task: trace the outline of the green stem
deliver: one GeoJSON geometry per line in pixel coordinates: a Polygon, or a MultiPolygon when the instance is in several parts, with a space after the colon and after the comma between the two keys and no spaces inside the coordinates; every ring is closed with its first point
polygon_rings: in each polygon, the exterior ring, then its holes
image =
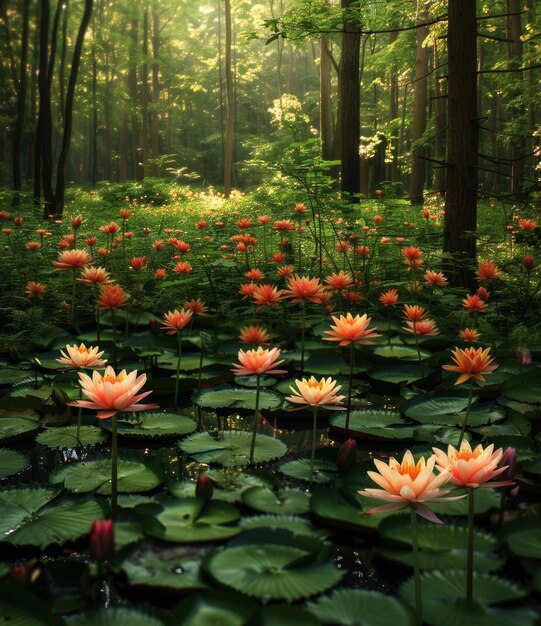
{"type": "Polygon", "coordinates": [[[310,470],[309,481],[311,486],[313,480],[315,459],[316,440],[317,424],[317,405],[313,405],[313,421],[312,436],[311,453],[310,470]]]}
{"type": "Polygon", "coordinates": [[[112,438],[111,459],[112,463],[111,468],[111,518],[113,522],[116,520],[117,508],[117,482],[118,470],[117,463],[118,459],[117,436],[117,415],[115,414],[112,418],[112,438]]]}
{"type": "Polygon", "coordinates": [[[347,404],[346,421],[345,425],[346,433],[347,435],[349,431],[349,422],[351,410],[352,384],[353,369],[354,359],[354,344],[352,343],[350,344],[349,365],[348,391],[347,404]]]}
{"type": "Polygon", "coordinates": [[[260,377],[258,374],[256,377],[256,393],[255,410],[253,427],[251,444],[250,451],[250,455],[249,460],[250,464],[253,463],[255,447],[256,439],[257,428],[258,418],[259,402],[260,390],[260,377]]]}
{"type": "Polygon", "coordinates": [[[458,443],[458,449],[460,449],[468,422],[472,401],[473,398],[474,380],[475,379],[471,378],[470,388],[469,390],[468,401],[465,415],[458,443]]]}
{"type": "Polygon", "coordinates": [[[304,367],[305,345],[305,304],[302,300],[301,307],[301,373],[300,371],[302,377],[304,373],[304,367]]]}
{"type": "MultiPolygon", "coordinates": [[[[80,432],[81,425],[82,409],[81,407],[78,408],[77,421],[76,434],[77,442],[77,446],[81,447],[80,432]]],[[[83,396],[82,395],[82,387],[79,386],[79,400],[81,400],[83,396]]]]}
{"type": "Polygon", "coordinates": [[[413,322],[414,326],[414,334],[416,347],[417,351],[418,360],[421,370],[421,374],[423,378],[424,376],[424,366],[422,362],[419,343],[418,339],[418,335],[415,331],[415,326],[416,322],[413,322]]]}
{"type": "Polygon", "coordinates": [[[467,547],[467,567],[466,590],[466,598],[467,604],[471,606],[473,599],[473,567],[474,545],[474,496],[475,490],[471,488],[468,491],[468,524],[467,547]]]}
{"type": "Polygon", "coordinates": [[[117,366],[117,356],[116,333],[116,322],[115,318],[114,309],[111,309],[112,334],[112,339],[113,347],[112,345],[113,357],[113,365],[116,372],[117,366]]]}
{"type": "Polygon", "coordinates": [[[175,401],[174,399],[175,412],[178,412],[178,403],[179,381],[179,374],[181,362],[182,352],[182,338],[180,330],[177,334],[178,345],[177,354],[176,381],[175,379],[175,401]]]}
{"type": "Polygon", "coordinates": [[[413,558],[414,579],[415,595],[416,617],[417,626],[421,626],[423,622],[422,591],[421,584],[419,557],[418,532],[417,515],[413,506],[410,505],[412,538],[413,558]]]}
{"type": "Polygon", "coordinates": [[[76,277],[76,270],[77,269],[73,268],[72,273],[72,295],[70,311],[70,324],[72,325],[74,324],[75,312],[76,290],[76,284],[77,286],[76,277]]]}

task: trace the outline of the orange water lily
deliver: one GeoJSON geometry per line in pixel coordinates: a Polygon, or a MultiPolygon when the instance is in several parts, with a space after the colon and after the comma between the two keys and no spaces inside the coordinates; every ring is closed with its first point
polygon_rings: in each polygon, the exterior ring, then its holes
{"type": "Polygon", "coordinates": [[[58,256],[57,260],[52,263],[57,269],[63,271],[83,267],[90,264],[92,260],[89,254],[85,250],[75,249],[61,251],[58,256]]]}
{"type": "Polygon", "coordinates": [[[271,338],[267,330],[258,325],[250,325],[245,327],[241,328],[239,339],[242,343],[247,344],[253,344],[260,345],[269,343],[271,338]]]}
{"type": "Polygon", "coordinates": [[[398,510],[411,505],[417,514],[435,523],[443,523],[424,503],[429,502],[438,502],[455,500],[464,496],[452,497],[444,497],[450,490],[440,488],[449,481],[450,475],[449,471],[442,471],[437,476],[434,472],[437,457],[433,455],[426,460],[423,456],[416,463],[412,453],[408,450],[404,455],[400,463],[392,456],[387,464],[379,459],[373,459],[378,472],[368,471],[368,475],[381,489],[370,488],[357,492],[362,495],[371,498],[387,501],[390,503],[368,510],[367,514],[381,513],[398,510]]]}
{"type": "Polygon", "coordinates": [[[171,335],[175,334],[181,330],[191,321],[193,313],[190,309],[183,309],[180,311],[176,310],[170,311],[164,314],[163,320],[164,324],[160,329],[165,330],[171,335]]]}
{"type": "Polygon", "coordinates": [[[446,453],[438,448],[433,448],[436,460],[436,467],[443,472],[449,472],[449,481],[453,484],[474,489],[481,487],[493,488],[513,485],[513,481],[496,481],[491,480],[507,470],[508,465],[499,466],[504,453],[502,447],[494,451],[494,444],[490,444],[485,449],[480,443],[473,450],[468,441],[463,440],[458,450],[450,444],[446,453]]]}
{"type": "Polygon", "coordinates": [[[286,400],[292,403],[308,406],[325,408],[331,410],[342,410],[345,408],[340,406],[345,396],[337,394],[342,387],[334,380],[331,377],[327,378],[323,377],[319,382],[313,375],[309,379],[295,380],[296,388],[290,385],[290,389],[293,395],[286,397],[286,400]]]}
{"type": "Polygon", "coordinates": [[[135,412],[158,408],[158,405],[148,405],[138,403],[153,391],[138,393],[146,381],[146,374],[137,375],[137,370],[128,373],[124,370],[117,374],[112,367],[108,366],[102,376],[99,372],[94,371],[91,377],[79,371],[79,383],[87,400],[80,400],[70,404],[72,406],[96,410],[98,419],[106,419],[112,417],[120,412],[135,412]]]}
{"type": "Polygon", "coordinates": [[[278,360],[282,351],[279,348],[265,349],[260,346],[258,348],[246,351],[240,349],[238,355],[239,364],[235,363],[233,365],[235,369],[232,370],[235,376],[250,376],[254,375],[259,376],[265,374],[279,374],[286,373],[286,370],[276,369],[285,360],[278,360]]]}
{"type": "Polygon", "coordinates": [[[375,332],[377,328],[368,328],[372,319],[365,314],[361,316],[359,315],[352,316],[350,312],[345,316],[341,315],[340,317],[332,316],[334,325],[331,325],[331,330],[323,331],[329,336],[322,339],[329,341],[338,341],[340,346],[346,346],[353,343],[365,345],[373,345],[372,339],[382,336],[375,332]]]}
{"type": "Polygon", "coordinates": [[[461,374],[454,384],[456,385],[461,384],[471,379],[475,379],[481,382],[485,382],[484,374],[489,374],[500,366],[493,363],[494,359],[490,354],[490,347],[484,349],[469,347],[462,349],[457,347],[452,351],[453,357],[454,365],[447,364],[442,366],[443,369],[461,374]]]}
{"type": "Polygon", "coordinates": [[[324,287],[320,283],[319,278],[312,278],[296,275],[287,278],[287,288],[284,292],[285,296],[291,299],[292,302],[299,302],[306,301],[318,304],[320,295],[324,291],[324,287]]]}
{"type": "Polygon", "coordinates": [[[66,352],[59,350],[63,358],[55,359],[60,363],[72,368],[100,368],[105,366],[107,360],[99,358],[105,353],[103,351],[99,352],[99,347],[94,347],[90,346],[87,348],[83,342],[79,346],[75,345],[65,345],[66,352]]]}

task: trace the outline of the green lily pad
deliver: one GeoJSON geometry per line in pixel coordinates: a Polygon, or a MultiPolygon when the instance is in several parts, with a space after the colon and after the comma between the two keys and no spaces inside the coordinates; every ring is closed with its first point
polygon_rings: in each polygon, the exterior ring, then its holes
{"type": "MultiPolygon", "coordinates": [[[[446,569],[459,569],[464,568],[467,559],[466,550],[454,549],[443,551],[422,550],[419,554],[419,567],[423,570],[446,569]]],[[[488,572],[496,570],[503,566],[505,559],[497,556],[493,553],[480,552],[474,551],[474,570],[480,572],[488,572]]],[[[408,567],[413,568],[414,564],[414,557],[411,549],[405,550],[396,550],[385,548],[380,548],[377,553],[385,559],[396,562],[408,567]]]]}
{"type": "MultiPolygon", "coordinates": [[[[280,466],[280,472],[289,477],[309,482],[310,478],[310,460],[303,458],[288,462],[280,466]]],[[[322,484],[330,481],[337,471],[336,464],[328,461],[315,458],[314,471],[312,482],[318,484],[322,484]]]]}
{"type": "Polygon", "coordinates": [[[36,433],[40,428],[40,424],[33,420],[22,417],[2,417],[0,420],[0,443],[16,440],[36,433]]]}
{"type": "Polygon", "coordinates": [[[359,589],[342,589],[334,592],[329,596],[325,596],[307,604],[307,610],[311,612],[326,624],[340,626],[390,626],[394,625],[407,626],[413,626],[415,622],[411,609],[394,597],[374,591],[359,589]]]}
{"type": "Polygon", "coordinates": [[[250,596],[256,597],[265,602],[272,599],[290,602],[322,592],[340,581],[344,573],[329,563],[308,560],[311,555],[305,550],[287,545],[252,544],[221,549],[210,555],[204,565],[207,572],[218,582],[250,596]]]}
{"type": "Polygon", "coordinates": [[[240,519],[240,514],[234,506],[228,503],[220,501],[213,501],[206,503],[201,499],[194,498],[180,500],[169,501],[162,505],[162,510],[157,514],[153,512],[144,518],[144,529],[147,534],[163,540],[179,543],[189,543],[227,539],[241,533],[242,527],[228,525],[240,519]]]}
{"type": "Polygon", "coordinates": [[[52,613],[49,606],[35,595],[33,592],[20,585],[3,582],[0,585],[0,619],[2,624],[8,624],[11,626],[63,626],[64,622],[60,617],[52,613]]]}
{"type": "MultiPolygon", "coordinates": [[[[136,439],[157,438],[164,438],[180,436],[193,432],[197,427],[197,423],[190,417],[183,415],[171,413],[143,412],[137,414],[135,419],[130,421],[124,420],[118,420],[118,435],[123,437],[136,439]]],[[[110,421],[102,421],[100,425],[104,428],[110,431],[112,426],[110,421]]]]}
{"type": "Polygon", "coordinates": [[[73,448],[81,446],[83,447],[96,445],[107,440],[106,434],[99,427],[82,425],[80,428],[79,439],[77,439],[77,426],[51,427],[38,434],[36,438],[36,442],[41,445],[51,448],[73,448]]]}
{"type": "MultiPolygon", "coordinates": [[[[433,392],[429,392],[415,396],[402,404],[401,410],[406,416],[419,422],[424,422],[435,423],[431,421],[439,416],[457,415],[466,409],[468,402],[468,395],[459,392],[440,395],[433,392]]],[[[474,403],[478,399],[474,397],[474,403]]]]}
{"type": "Polygon", "coordinates": [[[307,513],[310,508],[310,494],[299,489],[295,489],[285,488],[274,491],[268,487],[263,486],[261,487],[253,487],[243,492],[242,497],[243,503],[256,510],[268,513],[277,513],[293,515],[307,513]]]}
{"type": "MultiPolygon", "coordinates": [[[[60,468],[50,475],[51,484],[63,484],[67,490],[79,493],[95,492],[102,495],[111,495],[111,460],[94,460],[92,461],[85,461],[60,468]]],[[[118,459],[118,493],[134,493],[148,491],[155,488],[162,482],[162,478],[150,467],[138,461],[125,459],[118,459]]]]}
{"type": "Polygon", "coordinates": [[[6,489],[0,493],[0,503],[2,510],[2,515],[0,519],[0,540],[16,545],[34,545],[43,549],[54,543],[61,545],[67,541],[74,540],[89,532],[93,520],[102,517],[103,512],[99,503],[91,499],[84,501],[64,501],[56,504],[52,503],[58,494],[58,489],[54,488],[32,487],[6,489]]]}
{"type": "Polygon", "coordinates": [[[203,581],[200,575],[200,568],[201,562],[207,550],[191,546],[160,547],[144,545],[138,548],[127,558],[121,563],[120,567],[128,577],[130,585],[134,586],[151,587],[175,591],[180,590],[203,589],[207,588],[207,584],[203,581]]]}
{"type": "Polygon", "coordinates": [[[158,618],[132,608],[116,607],[111,607],[97,611],[68,617],[65,623],[69,626],[163,626],[163,622],[158,618]]]}
{"type": "Polygon", "coordinates": [[[310,504],[312,513],[318,518],[335,527],[353,530],[360,528],[374,528],[378,526],[386,515],[396,515],[396,513],[389,513],[381,515],[366,515],[366,511],[372,507],[371,501],[355,492],[346,493],[336,489],[317,489],[312,495],[310,504]]]}
{"type": "MultiPolygon", "coordinates": [[[[476,515],[480,514],[484,514],[492,510],[499,508],[501,501],[499,490],[490,488],[481,488],[476,490],[474,501],[474,510],[476,515]]],[[[434,511],[437,515],[454,516],[466,516],[468,512],[468,498],[463,498],[459,500],[442,503],[430,503],[430,509],[434,511]]],[[[453,497],[467,493],[468,490],[458,489],[453,491],[453,497]]]]}
{"type": "Polygon", "coordinates": [[[296,535],[303,535],[324,538],[326,534],[325,531],[319,530],[314,527],[308,519],[292,515],[261,515],[244,518],[241,524],[246,531],[251,530],[264,528],[277,529],[282,529],[290,532],[296,535]]]}
{"type": "Polygon", "coordinates": [[[524,402],[532,404],[541,404],[541,373],[539,368],[532,368],[528,371],[517,375],[512,378],[505,381],[502,388],[503,395],[507,397],[520,402],[524,402]]]}
{"type": "MultiPolygon", "coordinates": [[[[385,358],[394,358],[403,361],[409,361],[416,362],[420,359],[416,348],[411,346],[396,344],[392,344],[390,345],[385,345],[376,347],[373,352],[374,356],[377,356],[385,358]]],[[[420,353],[421,361],[431,356],[430,352],[420,348],[420,353]]]]}
{"type": "Polygon", "coordinates": [[[268,606],[263,608],[260,614],[249,622],[248,626],[321,626],[321,622],[314,615],[299,607],[287,606],[268,606]]]}
{"type": "MultiPolygon", "coordinates": [[[[235,387],[228,385],[223,385],[213,389],[202,389],[196,392],[193,397],[193,402],[201,407],[210,408],[223,408],[246,409],[255,410],[256,402],[256,390],[247,388],[235,387]]],[[[265,389],[260,389],[259,410],[271,410],[281,407],[283,400],[281,395],[275,392],[265,389]]]]}
{"type": "MultiPolygon", "coordinates": [[[[205,463],[217,463],[227,467],[244,466],[249,464],[250,451],[252,434],[244,431],[220,431],[216,438],[207,432],[194,434],[179,443],[180,449],[198,461],[205,463]]],[[[286,445],[277,439],[264,435],[257,435],[255,444],[254,457],[254,463],[262,463],[283,456],[287,451],[286,445]]]]}
{"type": "Polygon", "coordinates": [[[541,521],[539,516],[525,516],[514,521],[505,526],[503,530],[502,535],[510,549],[517,556],[530,559],[541,559],[541,521]]]}
{"type": "Polygon", "coordinates": [[[192,594],[180,602],[171,612],[166,622],[166,626],[208,626],[212,625],[227,626],[246,626],[247,622],[260,611],[259,605],[245,596],[228,591],[211,591],[197,594],[192,594]]]}
{"type": "Polygon", "coordinates": [[[399,363],[375,367],[369,370],[367,374],[371,378],[378,381],[400,385],[412,384],[417,381],[427,378],[433,371],[430,367],[404,363],[399,363]]]}
{"type": "MultiPolygon", "coordinates": [[[[366,437],[374,439],[411,439],[413,436],[414,428],[406,425],[400,413],[394,411],[374,410],[360,410],[351,412],[349,422],[349,434],[355,437],[366,437]]],[[[341,430],[345,430],[346,422],[346,416],[343,412],[332,416],[329,421],[334,428],[341,430]]]]}
{"type": "Polygon", "coordinates": [[[29,465],[29,462],[26,456],[20,452],[5,448],[0,448],[0,479],[19,473],[29,465]]]}

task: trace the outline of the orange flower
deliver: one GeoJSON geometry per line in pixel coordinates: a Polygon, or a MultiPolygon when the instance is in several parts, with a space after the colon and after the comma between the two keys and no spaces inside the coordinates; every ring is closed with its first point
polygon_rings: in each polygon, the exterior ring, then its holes
{"type": "Polygon", "coordinates": [[[132,213],[133,212],[129,209],[120,209],[119,212],[120,217],[124,220],[128,220],[132,213]]]}
{"type": "Polygon", "coordinates": [[[192,311],[184,309],[180,311],[176,310],[170,311],[164,314],[164,324],[160,329],[166,330],[169,335],[175,334],[184,328],[192,319],[192,311]]]}
{"type": "Polygon", "coordinates": [[[324,289],[318,278],[300,277],[297,273],[296,275],[287,278],[287,288],[284,293],[286,297],[290,298],[292,302],[308,301],[314,303],[319,303],[319,298],[324,289]]]}
{"type": "Polygon", "coordinates": [[[504,453],[502,447],[494,451],[494,443],[484,448],[480,443],[473,451],[468,441],[463,440],[459,450],[449,444],[447,453],[437,448],[432,448],[436,458],[436,466],[440,471],[449,473],[448,478],[452,484],[475,489],[480,487],[493,488],[514,485],[512,481],[489,482],[507,469],[508,465],[498,467],[504,453]]]}
{"type": "Polygon", "coordinates": [[[291,265],[285,265],[277,268],[277,273],[278,277],[283,278],[287,278],[293,274],[294,270],[293,266],[291,265]]]}
{"type": "Polygon", "coordinates": [[[265,278],[265,276],[258,268],[254,268],[249,271],[245,273],[245,277],[252,281],[255,280],[261,280],[265,278]]]}
{"type": "Polygon", "coordinates": [[[186,275],[191,272],[193,268],[192,267],[189,263],[180,261],[181,262],[177,262],[173,269],[173,272],[183,275],[186,275]]]}
{"type": "Polygon", "coordinates": [[[114,234],[120,231],[121,229],[119,225],[114,222],[110,222],[112,223],[98,227],[100,231],[106,234],[114,234]]]}
{"type": "Polygon", "coordinates": [[[286,373],[286,370],[274,369],[279,365],[285,361],[283,360],[278,361],[281,351],[279,348],[265,349],[260,346],[258,348],[246,351],[239,350],[238,357],[240,364],[234,363],[234,367],[233,371],[235,376],[249,376],[254,375],[259,376],[263,374],[279,374],[286,373]]]}
{"type": "Polygon", "coordinates": [[[436,456],[431,456],[427,461],[422,456],[416,464],[412,452],[407,450],[400,463],[395,458],[391,457],[388,464],[378,459],[373,459],[378,472],[368,471],[368,476],[382,489],[370,488],[357,492],[364,496],[381,500],[388,501],[389,503],[367,511],[368,514],[381,513],[398,510],[411,505],[417,514],[435,523],[442,523],[432,511],[426,507],[425,502],[438,502],[455,500],[461,497],[443,497],[450,491],[440,489],[449,479],[449,471],[442,471],[438,476],[434,472],[436,456]]]}
{"type": "Polygon", "coordinates": [[[359,291],[349,290],[345,292],[344,291],[343,296],[345,301],[353,305],[359,305],[362,300],[362,295],[359,291]]]}
{"type": "Polygon", "coordinates": [[[255,344],[259,345],[268,344],[271,338],[267,330],[257,325],[250,325],[242,328],[239,337],[240,341],[245,344],[255,344]]]}
{"type": "Polygon", "coordinates": [[[80,214],[75,217],[72,217],[71,220],[72,228],[75,230],[79,229],[83,222],[83,218],[81,214],[80,214]]]}
{"type": "Polygon", "coordinates": [[[121,286],[114,284],[112,285],[105,285],[102,290],[97,301],[101,309],[111,309],[116,310],[127,305],[127,295],[121,286]]]}
{"type": "Polygon", "coordinates": [[[480,282],[488,282],[492,280],[500,279],[500,271],[491,259],[486,261],[480,261],[478,269],[476,273],[476,279],[480,282]]]}
{"type": "Polygon", "coordinates": [[[340,346],[346,346],[355,343],[365,345],[370,345],[375,343],[371,340],[382,335],[375,334],[376,328],[368,328],[372,319],[365,314],[362,317],[357,314],[354,318],[351,313],[347,313],[347,315],[338,317],[332,316],[332,319],[335,325],[331,325],[331,330],[323,331],[329,336],[322,339],[329,341],[338,341],[340,346]]]}
{"type": "Polygon", "coordinates": [[[404,305],[404,309],[403,312],[406,319],[412,322],[418,322],[426,317],[426,311],[425,307],[421,307],[417,305],[404,305]]]}
{"type": "Polygon", "coordinates": [[[410,267],[416,267],[422,265],[423,261],[420,257],[421,257],[421,251],[418,247],[410,246],[402,249],[402,253],[405,258],[404,263],[410,267]]]}
{"type": "Polygon", "coordinates": [[[480,337],[480,333],[475,329],[467,328],[463,328],[465,329],[460,330],[459,335],[460,338],[466,341],[478,341],[480,337]]]}
{"type": "Polygon", "coordinates": [[[359,255],[360,256],[370,256],[371,252],[369,247],[365,245],[360,245],[362,246],[357,246],[355,249],[355,254],[359,255]]]}
{"type": "Polygon", "coordinates": [[[184,254],[189,253],[191,248],[190,244],[182,240],[179,240],[175,239],[173,244],[175,248],[179,253],[184,254]]]}
{"type": "Polygon", "coordinates": [[[161,267],[163,268],[157,268],[155,271],[154,276],[156,280],[161,280],[165,279],[167,275],[167,271],[166,268],[161,267]]]}
{"type": "Polygon", "coordinates": [[[57,260],[52,263],[57,269],[62,271],[86,266],[90,264],[92,260],[90,256],[86,251],[78,249],[74,249],[70,250],[66,250],[59,253],[57,260]]]}
{"type": "Polygon", "coordinates": [[[455,383],[455,386],[473,378],[485,383],[484,375],[492,372],[499,367],[498,364],[492,364],[494,357],[490,357],[490,347],[484,349],[470,347],[463,349],[457,347],[452,352],[455,365],[443,365],[442,368],[448,371],[459,373],[461,374],[455,383]]]}
{"type": "Polygon", "coordinates": [[[274,222],[273,229],[277,231],[291,231],[296,229],[296,227],[295,223],[290,220],[285,219],[287,220],[279,220],[274,222]]]}
{"type": "Polygon", "coordinates": [[[83,342],[79,346],[75,345],[66,345],[67,355],[64,351],[60,350],[62,358],[56,359],[58,362],[72,368],[100,368],[105,366],[106,359],[99,359],[104,353],[103,351],[99,352],[99,348],[90,346],[87,348],[83,342]]]}
{"type": "Polygon", "coordinates": [[[258,286],[256,283],[250,282],[252,283],[245,283],[241,284],[239,290],[239,294],[243,296],[243,299],[251,299],[254,293],[258,286]]]}
{"type": "Polygon", "coordinates": [[[295,380],[296,388],[290,385],[290,389],[293,395],[285,397],[287,401],[296,404],[321,407],[330,410],[343,410],[342,402],[345,396],[337,394],[341,388],[332,378],[323,378],[318,381],[313,375],[309,379],[295,380]]]}
{"type": "Polygon", "coordinates": [[[534,220],[528,219],[523,218],[519,220],[519,226],[521,229],[530,230],[537,229],[538,225],[534,220]]]}
{"type": "Polygon", "coordinates": [[[406,322],[406,326],[402,328],[407,332],[418,335],[436,335],[440,332],[434,320],[425,319],[416,322],[408,321],[406,322]]]}
{"type": "Polygon", "coordinates": [[[285,254],[282,252],[276,252],[272,254],[272,258],[273,262],[278,263],[279,263],[283,262],[285,258],[285,254]]]}
{"type": "Polygon", "coordinates": [[[250,218],[242,218],[236,222],[238,228],[241,229],[245,229],[250,227],[252,223],[250,218]]]}
{"type": "Polygon", "coordinates": [[[343,254],[348,253],[351,249],[350,243],[346,241],[339,241],[336,245],[336,249],[338,252],[345,253],[343,254]]]}
{"type": "Polygon", "coordinates": [[[35,281],[29,281],[26,285],[25,289],[25,293],[28,298],[36,298],[43,299],[45,291],[45,285],[42,284],[35,281]]]}
{"type": "Polygon", "coordinates": [[[480,313],[485,311],[487,304],[476,294],[472,295],[468,294],[463,300],[463,305],[465,309],[468,313],[478,312],[480,313]]]}
{"type": "Polygon", "coordinates": [[[147,256],[142,256],[144,257],[132,257],[130,261],[130,268],[134,270],[135,271],[140,271],[146,266],[147,260],[147,256]]]}
{"type": "Polygon", "coordinates": [[[113,282],[108,272],[102,267],[88,266],[83,269],[81,273],[81,278],[78,278],[77,281],[82,282],[86,284],[105,284],[113,282]]]}
{"type": "Polygon", "coordinates": [[[205,302],[199,298],[193,299],[184,303],[184,306],[189,310],[196,314],[201,315],[205,314],[208,308],[205,302]]]}
{"type": "Polygon", "coordinates": [[[258,217],[258,222],[262,225],[268,224],[271,220],[271,217],[267,215],[263,215],[258,217]]]}
{"type": "Polygon", "coordinates": [[[328,289],[339,291],[343,291],[348,289],[353,286],[353,280],[350,275],[341,270],[340,272],[336,273],[336,272],[325,278],[325,282],[328,289]]]}
{"type": "Polygon", "coordinates": [[[430,286],[430,285],[437,286],[445,286],[448,284],[448,280],[441,271],[439,273],[429,270],[424,273],[425,285],[430,286]]]}
{"type": "Polygon", "coordinates": [[[397,305],[398,299],[398,291],[395,289],[390,289],[380,294],[379,299],[380,303],[385,307],[393,306],[393,307],[397,305]]]}
{"type": "Polygon", "coordinates": [[[80,400],[69,405],[73,406],[96,410],[98,419],[107,419],[122,411],[134,412],[158,408],[158,405],[145,405],[138,402],[153,392],[149,391],[137,394],[146,382],[146,373],[137,377],[137,370],[133,371],[128,375],[124,369],[117,375],[112,367],[108,366],[102,376],[95,370],[91,377],[79,371],[79,382],[84,394],[89,400],[80,400]]]}
{"type": "Polygon", "coordinates": [[[284,299],[284,291],[271,284],[263,284],[257,286],[252,295],[254,302],[258,307],[260,309],[266,306],[273,308],[275,308],[277,303],[284,299]]]}
{"type": "Polygon", "coordinates": [[[41,248],[42,244],[38,242],[32,241],[28,242],[25,245],[28,250],[36,250],[40,248],[41,248]]]}

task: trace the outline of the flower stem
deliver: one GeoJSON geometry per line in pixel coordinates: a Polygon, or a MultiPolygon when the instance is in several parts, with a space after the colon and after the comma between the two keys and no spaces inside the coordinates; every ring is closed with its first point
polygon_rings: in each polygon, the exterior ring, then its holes
{"type": "Polygon", "coordinates": [[[467,545],[467,567],[466,590],[466,598],[467,604],[471,606],[473,599],[473,567],[474,545],[474,498],[475,490],[471,488],[468,491],[468,522],[467,545]]]}
{"type": "Polygon", "coordinates": [[[252,435],[249,460],[250,464],[253,463],[255,447],[258,419],[259,407],[260,385],[260,377],[258,374],[256,377],[256,395],[255,408],[253,428],[252,435]]]}
{"type": "Polygon", "coordinates": [[[312,436],[311,453],[310,470],[309,481],[311,486],[313,480],[315,459],[316,440],[317,422],[317,405],[313,405],[313,421],[312,436]]]}
{"type": "Polygon", "coordinates": [[[413,558],[414,579],[415,595],[416,617],[417,626],[421,626],[423,622],[422,594],[420,573],[419,558],[418,533],[417,515],[414,507],[410,505],[412,538],[413,558]]]}
{"type": "Polygon", "coordinates": [[[182,352],[182,340],[181,333],[180,330],[177,334],[178,345],[177,354],[176,381],[175,379],[175,401],[174,399],[175,412],[178,412],[178,403],[179,381],[179,374],[181,362],[182,352]]]}
{"type": "Polygon", "coordinates": [[[305,346],[305,305],[304,300],[301,304],[301,373],[301,377],[304,373],[304,368],[305,346]]]}
{"type": "Polygon", "coordinates": [[[112,430],[111,467],[111,518],[113,522],[116,520],[117,506],[117,483],[118,469],[117,465],[118,459],[117,436],[117,416],[116,414],[112,416],[112,430]]]}
{"type": "Polygon", "coordinates": [[[352,381],[354,358],[354,344],[352,343],[350,344],[349,365],[348,392],[347,402],[346,421],[345,423],[346,435],[349,431],[349,423],[351,408],[352,386],[352,381]]]}
{"type": "Polygon", "coordinates": [[[114,309],[111,309],[112,334],[112,341],[113,361],[114,369],[117,370],[117,357],[116,334],[116,322],[115,318],[114,309]]]}
{"type": "Polygon", "coordinates": [[[471,406],[473,397],[474,381],[473,377],[471,380],[466,411],[458,443],[458,449],[460,449],[468,422],[471,406]]]}
{"type": "Polygon", "coordinates": [[[416,346],[419,365],[421,369],[421,376],[424,377],[424,366],[421,357],[420,347],[419,345],[418,334],[415,330],[415,326],[416,322],[414,322],[414,334],[416,346]]]}
{"type": "Polygon", "coordinates": [[[72,295],[70,311],[70,324],[72,325],[74,324],[75,314],[76,290],[77,283],[76,280],[76,271],[75,266],[72,271],[72,295]]]}

